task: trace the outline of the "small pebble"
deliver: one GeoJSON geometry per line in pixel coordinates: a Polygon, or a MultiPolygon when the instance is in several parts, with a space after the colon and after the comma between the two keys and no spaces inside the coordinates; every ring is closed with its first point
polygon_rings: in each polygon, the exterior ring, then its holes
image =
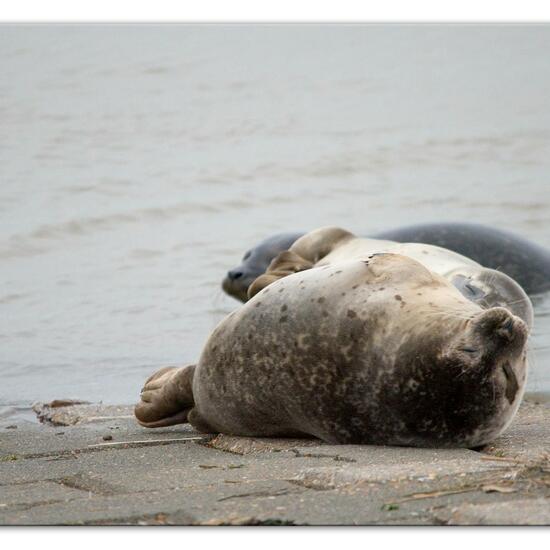
{"type": "Polygon", "coordinates": [[[113,436],[109,434],[105,434],[107,435],[103,435],[102,439],[105,441],[111,441],[113,438],[113,436]]]}
{"type": "Polygon", "coordinates": [[[17,429],[17,425],[9,425],[4,429],[17,429]]]}

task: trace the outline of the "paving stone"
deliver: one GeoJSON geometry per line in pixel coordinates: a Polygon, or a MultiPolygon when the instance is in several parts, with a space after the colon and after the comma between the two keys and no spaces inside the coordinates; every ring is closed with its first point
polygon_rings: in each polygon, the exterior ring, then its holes
{"type": "Polygon", "coordinates": [[[533,403],[524,402],[510,427],[491,444],[486,446],[483,451],[494,455],[529,459],[533,459],[550,453],[550,430],[548,422],[550,418],[550,407],[547,403],[538,405],[533,403]]]}
{"type": "Polygon", "coordinates": [[[21,423],[17,429],[0,430],[0,524],[110,524],[301,525],[410,524],[414,525],[479,522],[539,523],[547,521],[544,510],[550,496],[550,473],[548,435],[550,407],[524,403],[510,431],[480,452],[466,449],[422,449],[382,446],[350,445],[329,445],[314,439],[268,439],[199,434],[188,425],[150,431],[139,426],[125,408],[82,405],[51,407],[67,425],[21,423]],[[105,442],[105,434],[114,438],[105,442]]]}
{"type": "Polygon", "coordinates": [[[550,525],[550,498],[538,498],[486,504],[464,504],[453,510],[450,518],[447,523],[451,525],[550,525]]]}
{"type": "Polygon", "coordinates": [[[324,445],[322,441],[315,439],[308,440],[304,439],[259,438],[242,437],[219,434],[209,442],[209,446],[220,450],[242,455],[256,453],[289,451],[296,447],[307,447],[312,446],[316,447],[324,445]]]}
{"type": "Polygon", "coordinates": [[[45,502],[60,502],[71,499],[88,497],[88,494],[83,494],[83,491],[72,487],[67,487],[60,483],[45,481],[41,481],[33,483],[14,484],[0,487],[0,511],[10,506],[32,505],[45,502]]]}

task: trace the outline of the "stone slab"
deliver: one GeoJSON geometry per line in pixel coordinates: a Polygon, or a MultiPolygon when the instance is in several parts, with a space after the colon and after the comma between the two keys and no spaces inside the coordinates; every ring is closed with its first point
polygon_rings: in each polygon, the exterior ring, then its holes
{"type": "Polygon", "coordinates": [[[502,524],[538,524],[548,522],[547,505],[550,500],[550,407],[525,403],[508,432],[483,450],[453,449],[422,449],[377,446],[329,445],[317,440],[250,438],[199,434],[188,425],[150,431],[139,426],[124,407],[104,407],[96,405],[75,405],[71,407],[50,407],[51,417],[67,425],[21,423],[17,428],[0,428],[0,524],[136,524],[261,525],[359,525],[502,524]]]}

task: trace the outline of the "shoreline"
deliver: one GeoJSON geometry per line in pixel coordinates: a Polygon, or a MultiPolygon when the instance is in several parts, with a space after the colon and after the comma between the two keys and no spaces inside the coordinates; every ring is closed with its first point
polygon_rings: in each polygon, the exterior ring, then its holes
{"type": "MultiPolygon", "coordinates": [[[[41,424],[40,420],[35,412],[34,407],[43,403],[37,401],[29,404],[0,405],[0,431],[4,428],[6,424],[12,424],[18,422],[27,422],[31,424],[41,424]],[[4,411],[4,414],[1,414],[3,409],[13,409],[14,413],[8,414],[10,411],[4,411]]],[[[533,404],[546,405],[550,404],[550,391],[527,391],[521,401],[533,404]]],[[[132,408],[136,403],[123,403],[115,404],[99,402],[100,403],[94,403],[83,400],[75,399],[64,399],[63,401],[73,401],[92,406],[110,407],[114,406],[132,408]]]]}
{"type": "Polygon", "coordinates": [[[524,401],[509,430],[482,449],[432,449],[360,445],[329,445],[315,439],[272,439],[200,434],[187,425],[155,430],[142,429],[132,416],[132,407],[111,405],[77,405],[56,407],[36,406],[45,423],[26,423],[0,428],[0,525],[96,525],[113,524],[164,525],[405,525],[550,524],[550,406],[524,401]]]}

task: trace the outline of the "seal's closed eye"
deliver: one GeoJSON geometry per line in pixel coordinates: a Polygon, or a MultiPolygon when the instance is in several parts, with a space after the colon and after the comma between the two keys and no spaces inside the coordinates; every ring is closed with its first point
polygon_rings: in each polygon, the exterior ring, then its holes
{"type": "Polygon", "coordinates": [[[505,395],[508,401],[512,403],[519,389],[518,381],[510,362],[507,361],[502,365],[505,375],[507,383],[506,388],[505,395]]]}
{"type": "Polygon", "coordinates": [[[469,300],[476,301],[483,298],[486,294],[482,289],[474,285],[471,278],[460,274],[455,276],[452,280],[452,284],[460,291],[462,295],[469,299],[469,300]]]}

